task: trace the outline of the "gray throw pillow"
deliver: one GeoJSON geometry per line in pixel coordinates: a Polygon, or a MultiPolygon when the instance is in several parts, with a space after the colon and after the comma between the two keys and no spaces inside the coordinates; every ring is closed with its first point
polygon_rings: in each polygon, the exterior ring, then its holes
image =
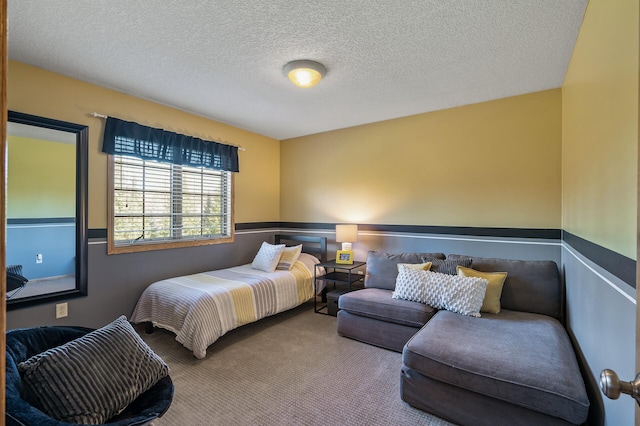
{"type": "Polygon", "coordinates": [[[468,268],[471,267],[472,262],[472,258],[468,258],[448,259],[444,260],[427,256],[423,257],[423,262],[432,262],[432,267],[431,265],[430,271],[451,275],[457,275],[457,266],[460,266],[468,268]]]}
{"type": "Polygon", "coordinates": [[[365,281],[364,286],[368,288],[376,288],[394,290],[398,273],[397,263],[415,264],[424,263],[423,258],[436,259],[443,259],[446,257],[441,253],[405,253],[395,254],[371,250],[368,253],[367,259],[365,281]]]}
{"type": "Polygon", "coordinates": [[[154,353],[135,331],[124,315],[110,324],[65,344],[36,355],[18,365],[18,369],[23,376],[23,384],[27,400],[50,416],[64,422],[88,424],[102,424],[125,408],[139,396],[168,374],[168,367],[159,356],[154,353]]]}

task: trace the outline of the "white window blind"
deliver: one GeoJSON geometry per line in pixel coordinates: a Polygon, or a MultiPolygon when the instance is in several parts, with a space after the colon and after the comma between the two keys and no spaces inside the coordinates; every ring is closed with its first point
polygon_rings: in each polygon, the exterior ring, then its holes
{"type": "Polygon", "coordinates": [[[134,245],[148,243],[226,238],[232,236],[231,187],[231,172],[164,163],[122,155],[114,155],[113,186],[113,239],[115,246],[134,245]]]}

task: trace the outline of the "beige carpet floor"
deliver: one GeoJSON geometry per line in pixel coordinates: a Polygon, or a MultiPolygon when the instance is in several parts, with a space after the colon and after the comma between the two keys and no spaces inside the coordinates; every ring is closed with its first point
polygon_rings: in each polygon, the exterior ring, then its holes
{"type": "Polygon", "coordinates": [[[147,336],[139,327],[140,333],[148,344],[168,363],[175,388],[174,400],[168,412],[161,418],[154,421],[153,426],[246,425],[421,425],[445,426],[449,423],[409,406],[400,399],[399,383],[400,379],[401,354],[368,345],[338,336],[336,332],[336,318],[314,313],[310,303],[298,308],[231,331],[209,347],[206,359],[199,360],[177,342],[172,333],[160,329],[147,336]]]}

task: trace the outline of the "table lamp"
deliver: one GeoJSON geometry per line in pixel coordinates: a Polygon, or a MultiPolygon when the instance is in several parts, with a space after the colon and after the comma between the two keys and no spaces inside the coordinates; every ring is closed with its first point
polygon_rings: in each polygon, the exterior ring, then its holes
{"type": "Polygon", "coordinates": [[[358,228],[356,224],[338,224],[336,227],[336,242],[342,243],[342,249],[337,251],[336,256],[336,263],[353,264],[353,258],[352,243],[357,241],[358,228]]]}

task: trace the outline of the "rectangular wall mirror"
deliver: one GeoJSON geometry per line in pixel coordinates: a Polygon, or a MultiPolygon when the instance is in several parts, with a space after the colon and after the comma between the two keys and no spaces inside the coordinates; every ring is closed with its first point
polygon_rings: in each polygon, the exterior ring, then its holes
{"type": "Polygon", "coordinates": [[[7,306],[8,310],[87,294],[87,192],[88,130],[87,126],[16,112],[9,110],[7,128],[6,262],[7,268],[7,306]]]}

